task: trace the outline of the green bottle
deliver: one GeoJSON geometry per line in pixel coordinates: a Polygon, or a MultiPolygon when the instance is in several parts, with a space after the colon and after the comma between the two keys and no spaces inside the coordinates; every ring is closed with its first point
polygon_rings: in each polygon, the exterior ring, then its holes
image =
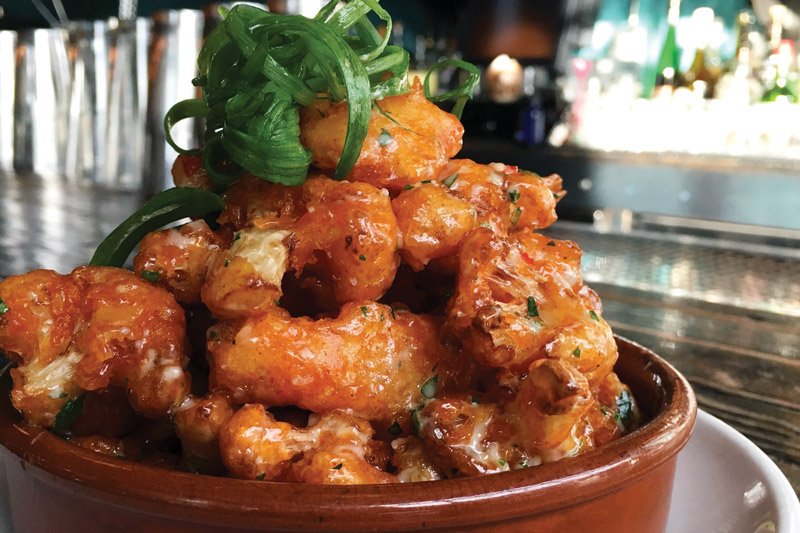
{"type": "Polygon", "coordinates": [[[768,86],[762,97],[762,102],[775,102],[798,103],[798,96],[790,80],[791,70],[794,60],[795,50],[793,41],[787,39],[781,41],[780,45],[773,55],[773,59],[775,66],[775,75],[774,79],[768,86]]]}
{"type": "Polygon", "coordinates": [[[655,95],[665,92],[672,92],[679,84],[681,51],[677,44],[676,33],[677,35],[677,27],[680,17],[680,0],[670,0],[669,4],[668,19],[668,30],[657,65],[655,91],[655,95]]]}

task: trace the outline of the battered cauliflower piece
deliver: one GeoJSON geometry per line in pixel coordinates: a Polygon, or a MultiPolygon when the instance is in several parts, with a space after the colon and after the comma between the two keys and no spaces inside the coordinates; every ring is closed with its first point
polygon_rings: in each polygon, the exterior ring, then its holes
{"type": "Polygon", "coordinates": [[[419,434],[429,451],[440,465],[444,466],[453,476],[461,474],[470,476],[507,471],[521,461],[522,449],[512,447],[508,441],[512,433],[511,429],[504,420],[496,404],[490,403],[479,403],[468,396],[458,395],[445,395],[433,399],[414,415],[419,429],[419,434]]]}
{"type": "Polygon", "coordinates": [[[416,271],[422,270],[431,260],[456,255],[464,238],[477,224],[475,209],[467,202],[451,194],[438,184],[428,183],[404,191],[392,201],[392,207],[397,218],[403,236],[401,254],[403,261],[416,271]]]}
{"type": "Polygon", "coordinates": [[[168,290],[179,302],[193,304],[199,301],[201,287],[205,282],[210,263],[223,246],[223,241],[208,226],[204,220],[198,220],[179,227],[149,233],[142,241],[133,262],[135,272],[144,278],[168,290]]]}
{"type": "MultiPolygon", "coordinates": [[[[463,127],[456,117],[440,109],[425,98],[421,84],[418,80],[407,94],[387,97],[376,102],[372,109],[368,132],[358,159],[346,179],[353,181],[366,182],[380,188],[386,188],[393,194],[399,193],[404,187],[438,175],[449,159],[457,154],[462,145],[463,127]]],[[[301,142],[312,152],[312,163],[321,170],[331,172],[336,168],[343,148],[348,119],[347,103],[334,103],[319,98],[311,107],[301,109],[301,142]]]]}
{"type": "Polygon", "coordinates": [[[567,362],[556,360],[540,360],[533,363],[522,381],[518,394],[507,408],[506,413],[515,423],[518,443],[531,454],[540,457],[543,462],[549,462],[576,455],[594,448],[590,426],[584,416],[592,405],[592,396],[588,382],[584,376],[567,362]]]}
{"type": "Polygon", "coordinates": [[[372,439],[373,431],[368,421],[340,411],[336,411],[311,419],[307,428],[299,428],[287,423],[278,421],[261,405],[249,404],[241,408],[224,424],[220,434],[220,447],[223,460],[229,471],[237,478],[259,480],[276,480],[317,484],[371,484],[396,482],[395,476],[384,472],[380,463],[380,443],[372,439]]]}
{"type": "Polygon", "coordinates": [[[200,156],[178,155],[172,167],[171,171],[175,185],[178,187],[190,187],[211,190],[215,188],[207,175],[202,158],[200,156]]]}
{"type": "Polygon", "coordinates": [[[488,366],[523,372],[535,360],[547,358],[567,361],[581,372],[592,383],[597,383],[610,372],[617,359],[617,350],[610,328],[595,308],[593,293],[584,290],[580,274],[580,249],[569,241],[556,241],[524,229],[511,232],[507,237],[498,235],[486,228],[478,228],[471,233],[462,246],[455,295],[448,305],[446,328],[452,338],[456,339],[480,362],[488,366]]]}
{"type": "Polygon", "coordinates": [[[294,235],[290,266],[301,280],[301,286],[312,293],[320,305],[327,309],[335,309],[344,303],[363,299],[378,300],[392,284],[400,261],[398,249],[400,234],[398,224],[387,193],[365,183],[338,182],[324,177],[316,177],[306,181],[303,187],[306,211],[293,226],[294,235]]]}
{"type": "Polygon", "coordinates": [[[469,203],[475,210],[477,217],[477,224],[487,226],[501,233],[509,229],[527,227],[533,229],[542,229],[551,225],[558,219],[555,210],[557,202],[567,194],[561,189],[562,179],[558,176],[541,177],[533,173],[520,170],[516,167],[499,163],[492,163],[488,165],[479,164],[467,159],[450,161],[440,174],[436,181],[446,187],[451,194],[469,203]]]}
{"type": "Polygon", "coordinates": [[[275,229],[263,229],[248,227],[236,233],[230,247],[214,255],[210,265],[205,283],[201,290],[202,301],[216,317],[225,318],[256,316],[264,313],[277,305],[282,293],[281,285],[283,277],[289,265],[289,245],[290,231],[275,229]]]}
{"type": "Polygon", "coordinates": [[[314,320],[305,317],[293,318],[280,309],[258,318],[219,324],[209,332],[210,383],[213,390],[228,395],[237,403],[259,402],[269,405],[295,405],[318,413],[345,408],[364,418],[392,423],[423,401],[422,386],[435,375],[440,387],[455,379],[447,371],[454,366],[454,354],[442,345],[438,337],[438,326],[432,318],[403,311],[370,301],[346,303],[337,317],[314,320]]]}
{"type": "Polygon", "coordinates": [[[79,267],[66,277],[50,271],[37,271],[21,276],[14,276],[0,282],[0,297],[7,309],[0,317],[0,349],[18,362],[18,368],[11,370],[14,383],[11,400],[30,424],[48,427],[55,425],[57,415],[68,401],[74,401],[83,391],[94,391],[111,386],[123,388],[132,407],[140,414],[153,418],[166,416],[188,396],[190,380],[184,369],[187,362],[185,346],[185,323],[183,311],[169,293],[144,281],[128,270],[106,267],[79,267]]]}
{"type": "Polygon", "coordinates": [[[303,188],[296,186],[287,186],[267,181],[245,173],[240,179],[225,192],[224,197],[225,205],[218,219],[218,223],[230,226],[235,230],[239,230],[248,226],[255,226],[261,228],[271,228],[284,229],[292,226],[295,222],[305,211],[305,205],[303,201],[303,188]]]}
{"type": "Polygon", "coordinates": [[[222,426],[234,415],[234,408],[226,397],[216,394],[210,394],[202,398],[190,398],[178,409],[173,418],[177,435],[181,442],[184,460],[190,469],[204,473],[224,473],[220,452],[219,437],[222,426]]]}
{"type": "Polygon", "coordinates": [[[395,439],[390,443],[393,451],[392,462],[396,469],[398,481],[402,483],[409,482],[432,481],[443,479],[447,477],[443,468],[436,464],[419,438],[411,436],[395,439]]]}
{"type": "Polygon", "coordinates": [[[592,427],[593,438],[597,447],[617,439],[641,425],[642,414],[636,401],[629,387],[620,381],[619,377],[612,371],[592,389],[593,403],[587,412],[586,418],[592,427]]]}
{"type": "Polygon", "coordinates": [[[475,397],[447,394],[429,401],[414,415],[426,450],[436,459],[435,463],[452,474],[475,475],[531,467],[584,453],[613,440],[637,427],[641,419],[639,409],[628,388],[622,384],[614,373],[610,373],[592,391],[586,378],[566,361],[546,359],[534,361],[517,383],[517,390],[509,392],[511,396],[497,396],[494,403],[487,403],[475,397]]]}

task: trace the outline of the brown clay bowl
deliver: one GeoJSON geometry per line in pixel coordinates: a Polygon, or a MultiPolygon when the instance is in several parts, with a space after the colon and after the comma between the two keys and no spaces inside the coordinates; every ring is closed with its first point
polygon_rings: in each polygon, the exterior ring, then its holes
{"type": "Polygon", "coordinates": [[[100,455],[73,446],[51,434],[22,424],[8,401],[9,378],[0,385],[0,457],[7,473],[13,522],[18,533],[45,531],[165,531],[176,532],[266,530],[337,531],[429,529],[459,531],[515,531],[650,532],[663,531],[667,519],[677,454],[689,439],[696,417],[696,400],[688,383],[673,367],[647,349],[618,337],[620,357],[615,370],[631,388],[650,420],[638,430],[599,449],[573,459],[495,475],[423,483],[371,486],[318,486],[235,480],[166,471],[100,455]]]}

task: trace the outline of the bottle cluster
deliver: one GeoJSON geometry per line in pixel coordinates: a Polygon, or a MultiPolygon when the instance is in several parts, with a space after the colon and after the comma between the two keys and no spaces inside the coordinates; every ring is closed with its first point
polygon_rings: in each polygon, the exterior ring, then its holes
{"type": "Polygon", "coordinates": [[[689,17],[680,18],[681,0],[669,0],[667,30],[659,35],[650,35],[639,21],[637,2],[633,2],[628,22],[616,29],[605,52],[589,58],[579,56],[574,59],[565,96],[572,104],[564,123],[570,128],[570,142],[595,149],[654,152],[686,152],[794,158],[800,154],[800,129],[796,125],[800,117],[800,94],[800,71],[796,43],[784,29],[792,15],[785,5],[774,4],[769,11],[770,20],[762,25],[749,9],[738,14],[735,28],[728,30],[710,7],[697,8],[689,17]]]}

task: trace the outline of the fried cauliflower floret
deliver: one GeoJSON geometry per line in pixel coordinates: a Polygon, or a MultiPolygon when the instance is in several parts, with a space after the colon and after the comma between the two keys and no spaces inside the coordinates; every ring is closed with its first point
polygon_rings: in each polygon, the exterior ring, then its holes
{"type": "Polygon", "coordinates": [[[438,182],[447,186],[450,193],[467,202],[475,209],[478,224],[490,227],[496,231],[517,228],[543,229],[555,222],[557,218],[555,210],[556,204],[565,194],[561,187],[561,178],[555,175],[544,178],[532,173],[520,170],[516,167],[497,163],[487,165],[479,164],[467,159],[450,161],[439,175],[438,182]]]}
{"type": "Polygon", "coordinates": [[[433,481],[447,478],[446,472],[431,458],[422,441],[418,437],[411,436],[395,439],[390,443],[393,451],[392,462],[396,469],[398,481],[402,483],[410,482],[433,481]]]}
{"type": "Polygon", "coordinates": [[[250,227],[236,233],[229,248],[221,251],[213,256],[204,285],[201,290],[201,297],[203,302],[215,316],[222,318],[257,316],[276,306],[282,294],[281,283],[289,264],[289,240],[291,231],[250,227]]]}
{"type": "MultiPolygon", "coordinates": [[[[366,182],[380,188],[386,188],[393,194],[399,193],[403,187],[436,176],[447,163],[448,158],[453,157],[460,150],[463,136],[463,127],[456,117],[440,109],[425,98],[421,85],[418,81],[407,94],[387,97],[375,103],[371,113],[369,127],[359,158],[346,178],[351,181],[366,182]]],[[[333,171],[337,166],[344,143],[348,119],[347,103],[335,104],[319,98],[312,107],[301,109],[301,142],[311,150],[313,165],[325,171],[333,171]]]]}
{"type": "Polygon", "coordinates": [[[86,391],[94,391],[111,386],[123,388],[132,407],[141,414],[152,418],[166,416],[187,397],[190,381],[186,372],[185,325],[183,311],[170,294],[149,284],[130,271],[107,267],[80,267],[67,276],[45,271],[12,277],[0,282],[0,297],[8,309],[0,318],[0,349],[18,361],[19,366],[11,371],[14,382],[12,401],[30,424],[51,427],[64,404],[86,391]],[[66,295],[77,295],[68,306],[61,305],[66,295]]]}
{"type": "Polygon", "coordinates": [[[215,234],[202,219],[178,227],[149,233],[142,241],[133,262],[135,272],[141,276],[168,290],[180,302],[189,304],[198,302],[200,298],[200,289],[205,282],[210,263],[223,244],[222,239],[215,234]]]}
{"type": "Polygon", "coordinates": [[[569,363],[559,360],[545,359],[533,362],[528,370],[520,376],[516,390],[507,398],[497,398],[500,403],[484,403],[473,397],[446,394],[430,401],[415,414],[421,438],[438,465],[453,473],[468,475],[493,473],[539,465],[584,453],[617,438],[638,425],[638,408],[626,388],[613,373],[608,375],[593,393],[586,378],[569,363]]]}
{"type": "Polygon", "coordinates": [[[205,189],[210,190],[214,189],[213,185],[208,177],[201,156],[178,155],[171,170],[174,182],[177,187],[188,187],[205,189]]]}
{"type": "Polygon", "coordinates": [[[293,226],[294,235],[290,266],[301,279],[301,285],[312,292],[320,304],[329,309],[335,308],[344,303],[363,299],[378,300],[393,282],[400,260],[398,251],[400,231],[388,196],[385,192],[365,183],[338,182],[324,177],[308,179],[302,188],[307,210],[293,226]]]}
{"type": "Polygon", "coordinates": [[[455,296],[448,304],[446,328],[478,361],[489,366],[523,371],[535,360],[547,358],[568,361],[594,384],[610,372],[617,358],[617,350],[610,328],[594,308],[594,300],[583,288],[580,273],[580,251],[574,243],[549,239],[525,229],[514,231],[507,237],[497,235],[487,228],[478,228],[471,233],[462,246],[455,296]]]}
{"type": "Polygon", "coordinates": [[[287,481],[320,484],[356,484],[389,483],[397,481],[395,477],[381,470],[373,461],[380,444],[372,440],[373,430],[367,421],[340,411],[331,412],[311,420],[307,428],[299,428],[287,423],[277,421],[262,405],[248,404],[237,411],[223,426],[220,435],[220,447],[223,460],[229,471],[236,477],[246,479],[287,481]]]}
{"type": "Polygon", "coordinates": [[[514,449],[507,442],[510,432],[496,405],[491,403],[478,403],[464,395],[444,395],[429,402],[415,414],[419,428],[419,434],[426,447],[436,460],[452,474],[475,475],[508,471],[515,462],[511,454],[518,454],[522,450],[514,449]]]}
{"type": "Polygon", "coordinates": [[[177,435],[181,442],[184,459],[189,468],[205,473],[223,473],[223,469],[220,455],[219,436],[222,426],[234,415],[234,408],[226,397],[216,394],[210,394],[205,397],[189,399],[182,405],[173,417],[177,435]]]}
{"type": "Polygon", "coordinates": [[[82,320],[79,305],[82,299],[80,288],[73,279],[49,270],[35,270],[23,275],[12,276],[0,281],[0,298],[8,310],[0,315],[0,350],[24,364],[31,363],[35,358],[37,366],[44,367],[66,352],[70,344],[77,325],[82,320]]]}
{"type": "Polygon", "coordinates": [[[442,387],[453,378],[445,370],[452,355],[439,341],[437,324],[430,318],[367,301],[345,304],[337,317],[314,320],[305,317],[293,318],[279,309],[256,319],[218,325],[209,333],[210,379],[212,388],[240,403],[259,402],[269,405],[295,405],[317,413],[346,408],[371,420],[382,420],[391,423],[422,402],[421,386],[436,373],[442,387]],[[441,363],[443,367],[434,373],[434,368],[441,363]]]}
{"type": "Polygon", "coordinates": [[[519,444],[530,453],[539,456],[545,463],[587,451],[595,447],[589,426],[584,417],[593,402],[588,382],[584,376],[568,363],[558,360],[540,360],[533,363],[522,381],[517,396],[506,409],[506,413],[515,423],[519,444]]]}
{"type": "Polygon", "coordinates": [[[219,224],[231,226],[236,231],[251,225],[261,228],[276,228],[280,229],[291,227],[295,222],[305,211],[305,207],[302,196],[304,188],[295,186],[287,186],[267,181],[245,173],[240,179],[225,192],[224,197],[225,205],[218,219],[219,224]]]}
{"type": "Polygon", "coordinates": [[[592,389],[593,403],[587,412],[586,418],[592,428],[595,444],[599,446],[612,441],[631,431],[640,425],[642,417],[638,404],[628,386],[621,382],[619,377],[612,371],[592,389]]]}
{"type": "Polygon", "coordinates": [[[404,262],[417,271],[422,270],[431,260],[456,255],[464,238],[477,224],[475,211],[469,203],[451,194],[444,188],[437,184],[429,183],[404,191],[392,201],[392,207],[397,217],[403,241],[400,253],[404,262]]]}

